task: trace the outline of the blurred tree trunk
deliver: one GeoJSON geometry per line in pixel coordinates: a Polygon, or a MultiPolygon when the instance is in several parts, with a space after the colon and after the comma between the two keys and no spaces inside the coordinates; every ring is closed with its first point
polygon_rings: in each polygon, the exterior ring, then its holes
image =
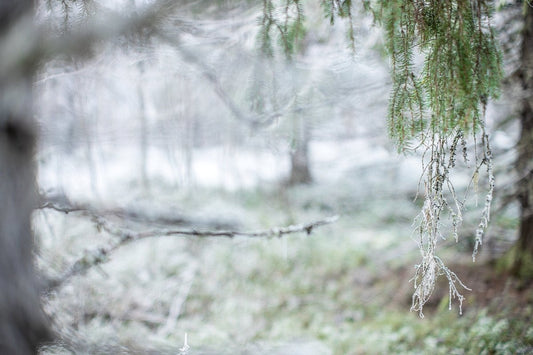
{"type": "MultiPolygon", "coordinates": [[[[32,75],[35,69],[34,65],[28,63],[16,72],[0,72],[0,264],[0,354],[35,354],[41,342],[48,340],[50,335],[46,319],[41,309],[38,282],[33,263],[33,249],[34,245],[31,227],[31,214],[36,205],[35,166],[33,158],[36,140],[36,134],[32,111],[32,75]]],[[[18,41],[24,41],[25,29],[31,28],[32,20],[32,0],[1,0],[0,5],[0,39],[14,30],[21,37],[18,41]],[[19,26],[20,21],[27,21],[19,26]]]]}
{"type": "Polygon", "coordinates": [[[293,136],[293,145],[290,156],[291,160],[291,170],[288,185],[308,184],[312,182],[312,178],[309,167],[309,154],[308,150],[310,135],[308,123],[306,118],[302,114],[298,114],[294,119],[293,136]]]}
{"type": "Polygon", "coordinates": [[[184,181],[186,186],[190,186],[194,183],[193,178],[193,159],[195,139],[196,123],[196,119],[193,113],[188,111],[185,105],[185,113],[183,118],[185,121],[185,125],[183,141],[183,146],[185,158],[185,164],[184,181]]]}
{"type": "Polygon", "coordinates": [[[520,104],[520,113],[521,133],[517,148],[518,150],[518,156],[516,166],[518,178],[517,192],[521,210],[520,217],[520,221],[519,238],[516,247],[513,271],[516,275],[525,280],[529,280],[533,279],[533,8],[525,4],[524,9],[525,13],[524,26],[522,34],[521,63],[519,76],[521,85],[523,90],[523,95],[520,104]]]}
{"type": "MultiPolygon", "coordinates": [[[[83,91],[77,91],[74,96],[74,101],[71,110],[74,116],[73,120],[79,119],[81,126],[82,135],[85,146],[85,155],[89,171],[91,191],[96,198],[100,198],[98,187],[98,179],[97,160],[95,142],[97,135],[95,127],[97,126],[96,117],[90,110],[87,104],[87,98],[83,93],[83,91]]],[[[74,68],[76,71],[82,68],[74,59],[74,68]]],[[[81,87],[82,83],[80,79],[75,79],[77,83],[81,87]]]]}
{"type": "Polygon", "coordinates": [[[149,193],[149,183],[147,167],[148,163],[148,129],[147,114],[145,104],[145,96],[143,87],[143,83],[145,70],[145,65],[144,60],[140,60],[138,64],[139,74],[139,81],[137,85],[137,93],[139,104],[140,133],[140,142],[141,156],[140,165],[141,183],[142,189],[144,193],[149,193]]]}

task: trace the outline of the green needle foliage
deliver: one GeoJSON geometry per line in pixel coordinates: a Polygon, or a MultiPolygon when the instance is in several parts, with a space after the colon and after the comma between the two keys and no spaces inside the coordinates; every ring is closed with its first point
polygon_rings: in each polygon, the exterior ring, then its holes
{"type": "Polygon", "coordinates": [[[272,38],[276,37],[287,58],[290,59],[293,54],[297,52],[305,35],[304,18],[304,13],[301,0],[286,0],[282,2],[271,0],[263,0],[263,15],[261,19],[261,24],[259,36],[262,53],[270,57],[274,57],[274,49],[272,43],[272,38]]]}
{"type": "Polygon", "coordinates": [[[475,133],[483,123],[482,114],[488,99],[497,97],[502,76],[501,63],[501,54],[490,20],[494,10],[491,2],[484,0],[455,1],[425,0],[390,0],[386,1],[365,1],[366,8],[372,11],[377,22],[382,25],[386,33],[386,44],[391,61],[393,85],[389,111],[389,128],[391,137],[397,141],[399,148],[405,148],[411,140],[419,143],[437,134],[441,136],[452,136],[458,131],[475,133]],[[424,64],[421,70],[414,65],[415,55],[421,55],[424,64]]]}
{"type": "Polygon", "coordinates": [[[458,146],[462,144],[465,163],[467,152],[464,134],[469,135],[475,140],[480,136],[480,155],[475,150],[475,166],[471,182],[477,187],[481,167],[486,167],[488,191],[480,222],[475,234],[474,260],[489,221],[494,181],[489,140],[484,128],[484,113],[488,99],[497,97],[502,76],[502,56],[490,22],[494,9],[491,1],[481,0],[389,0],[385,1],[365,1],[365,8],[373,13],[375,19],[385,30],[386,45],[390,59],[393,85],[389,106],[389,133],[400,150],[409,148],[413,143],[426,149],[423,160],[424,170],[424,204],[419,216],[415,219],[422,262],[416,266],[412,308],[423,316],[422,309],[434,290],[436,278],[440,275],[446,276],[449,282],[450,300],[457,298],[461,306],[463,298],[456,285],[464,286],[455,273],[448,269],[436,254],[437,242],[450,234],[458,240],[458,228],[461,224],[464,201],[458,199],[450,175],[455,165],[458,146]],[[451,220],[451,225],[447,226],[441,219],[447,213],[451,220]],[[424,63],[420,66],[415,65],[415,58],[424,63]]]}
{"type": "MultiPolygon", "coordinates": [[[[388,113],[389,133],[400,151],[411,149],[423,149],[423,181],[424,204],[415,221],[422,261],[415,268],[412,309],[423,316],[422,310],[432,293],[438,276],[443,275],[449,280],[450,300],[457,298],[461,304],[464,298],[459,291],[458,286],[466,288],[454,272],[448,269],[436,253],[438,241],[450,237],[457,239],[466,197],[459,199],[450,177],[458,154],[462,153],[466,165],[469,165],[466,139],[474,140],[474,160],[471,184],[477,190],[480,176],[486,176],[487,195],[478,227],[475,233],[474,260],[489,221],[494,184],[491,153],[488,136],[485,131],[484,114],[488,100],[497,97],[502,76],[502,55],[491,24],[494,7],[490,0],[363,0],[362,4],[367,11],[373,14],[375,22],[384,28],[386,46],[390,61],[393,84],[388,113]]],[[[290,58],[305,34],[302,0],[273,1],[265,0],[260,33],[261,50],[269,56],[273,56],[272,38],[276,33],[286,56],[290,58]]],[[[354,43],[351,0],[320,0],[326,19],[333,24],[336,18],[349,19],[349,42],[354,43]]]]}

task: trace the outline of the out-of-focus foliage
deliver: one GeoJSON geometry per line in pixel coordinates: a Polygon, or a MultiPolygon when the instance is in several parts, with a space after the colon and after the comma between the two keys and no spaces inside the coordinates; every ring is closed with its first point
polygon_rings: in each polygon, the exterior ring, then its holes
{"type": "MultiPolygon", "coordinates": [[[[261,52],[267,56],[272,57],[276,52],[272,40],[277,39],[278,44],[282,49],[287,59],[291,58],[296,54],[305,48],[305,39],[306,31],[304,6],[305,2],[301,0],[263,0],[263,8],[260,25],[259,40],[261,52]]],[[[347,19],[348,24],[347,37],[350,48],[355,52],[355,34],[353,20],[352,0],[317,0],[321,5],[325,18],[333,26],[336,17],[347,19]]]]}

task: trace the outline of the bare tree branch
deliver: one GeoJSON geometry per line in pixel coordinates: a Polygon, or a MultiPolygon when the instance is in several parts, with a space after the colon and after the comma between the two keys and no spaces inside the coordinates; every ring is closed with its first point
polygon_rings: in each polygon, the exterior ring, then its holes
{"type": "Polygon", "coordinates": [[[185,48],[179,39],[179,36],[173,35],[160,31],[157,35],[162,40],[175,48],[186,62],[199,68],[201,74],[213,87],[214,91],[223,103],[237,120],[249,125],[253,128],[261,128],[269,125],[278,118],[283,115],[281,112],[274,112],[267,115],[250,115],[243,112],[239,106],[227,92],[223,88],[218,77],[211,68],[191,51],[185,48]]]}
{"type": "Polygon", "coordinates": [[[306,105],[298,104],[292,100],[283,107],[272,111],[259,114],[246,112],[240,106],[227,92],[223,87],[218,76],[214,70],[198,56],[190,50],[186,48],[180,40],[179,34],[170,35],[168,32],[160,31],[154,34],[154,35],[178,51],[185,62],[195,67],[199,70],[202,77],[212,86],[215,93],[231,113],[236,120],[248,125],[253,129],[267,127],[281,117],[290,114],[301,113],[338,104],[340,98],[345,98],[370,92],[371,91],[382,91],[390,87],[391,82],[387,81],[378,83],[373,83],[363,86],[359,83],[346,87],[341,94],[337,93],[332,97],[326,98],[312,105],[306,105]]]}
{"type": "Polygon", "coordinates": [[[119,208],[99,209],[87,204],[71,202],[66,195],[42,195],[39,209],[43,210],[48,209],[67,214],[76,213],[97,220],[104,218],[114,218],[131,222],[161,226],[199,226],[208,228],[223,229],[233,229],[238,228],[239,222],[222,218],[201,218],[185,215],[175,211],[156,211],[140,208],[119,208]]]}
{"type": "Polygon", "coordinates": [[[94,250],[86,251],[84,255],[76,261],[60,276],[48,282],[47,292],[50,292],[58,288],[73,277],[86,272],[93,267],[103,263],[109,260],[109,255],[122,246],[131,242],[147,238],[156,237],[174,236],[206,238],[217,237],[233,238],[237,237],[254,238],[279,238],[285,235],[297,233],[305,233],[309,236],[316,228],[333,223],[340,217],[332,216],[324,219],[305,224],[292,225],[285,227],[277,227],[264,230],[248,232],[236,231],[202,231],[191,229],[166,229],[138,232],[123,228],[116,227],[103,218],[98,220],[98,227],[119,238],[113,244],[106,246],[100,247],[94,250]]]}

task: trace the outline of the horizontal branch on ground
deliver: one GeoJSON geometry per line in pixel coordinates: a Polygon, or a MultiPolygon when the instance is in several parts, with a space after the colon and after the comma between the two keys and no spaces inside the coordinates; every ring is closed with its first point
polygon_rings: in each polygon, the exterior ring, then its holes
{"type": "Polygon", "coordinates": [[[48,281],[46,292],[50,292],[58,288],[73,277],[86,272],[93,267],[103,263],[109,260],[109,255],[122,246],[131,242],[147,238],[176,236],[183,237],[214,238],[218,237],[229,238],[241,237],[248,238],[280,238],[286,235],[298,233],[305,233],[309,236],[316,228],[333,223],[338,220],[338,216],[333,216],[305,224],[290,225],[286,227],[277,227],[264,230],[254,231],[249,232],[243,231],[210,231],[206,230],[202,231],[193,229],[163,229],[139,232],[114,226],[103,218],[99,218],[97,222],[99,229],[103,230],[117,238],[113,244],[95,249],[91,251],[86,251],[84,255],[67,268],[63,275],[48,281]]]}

